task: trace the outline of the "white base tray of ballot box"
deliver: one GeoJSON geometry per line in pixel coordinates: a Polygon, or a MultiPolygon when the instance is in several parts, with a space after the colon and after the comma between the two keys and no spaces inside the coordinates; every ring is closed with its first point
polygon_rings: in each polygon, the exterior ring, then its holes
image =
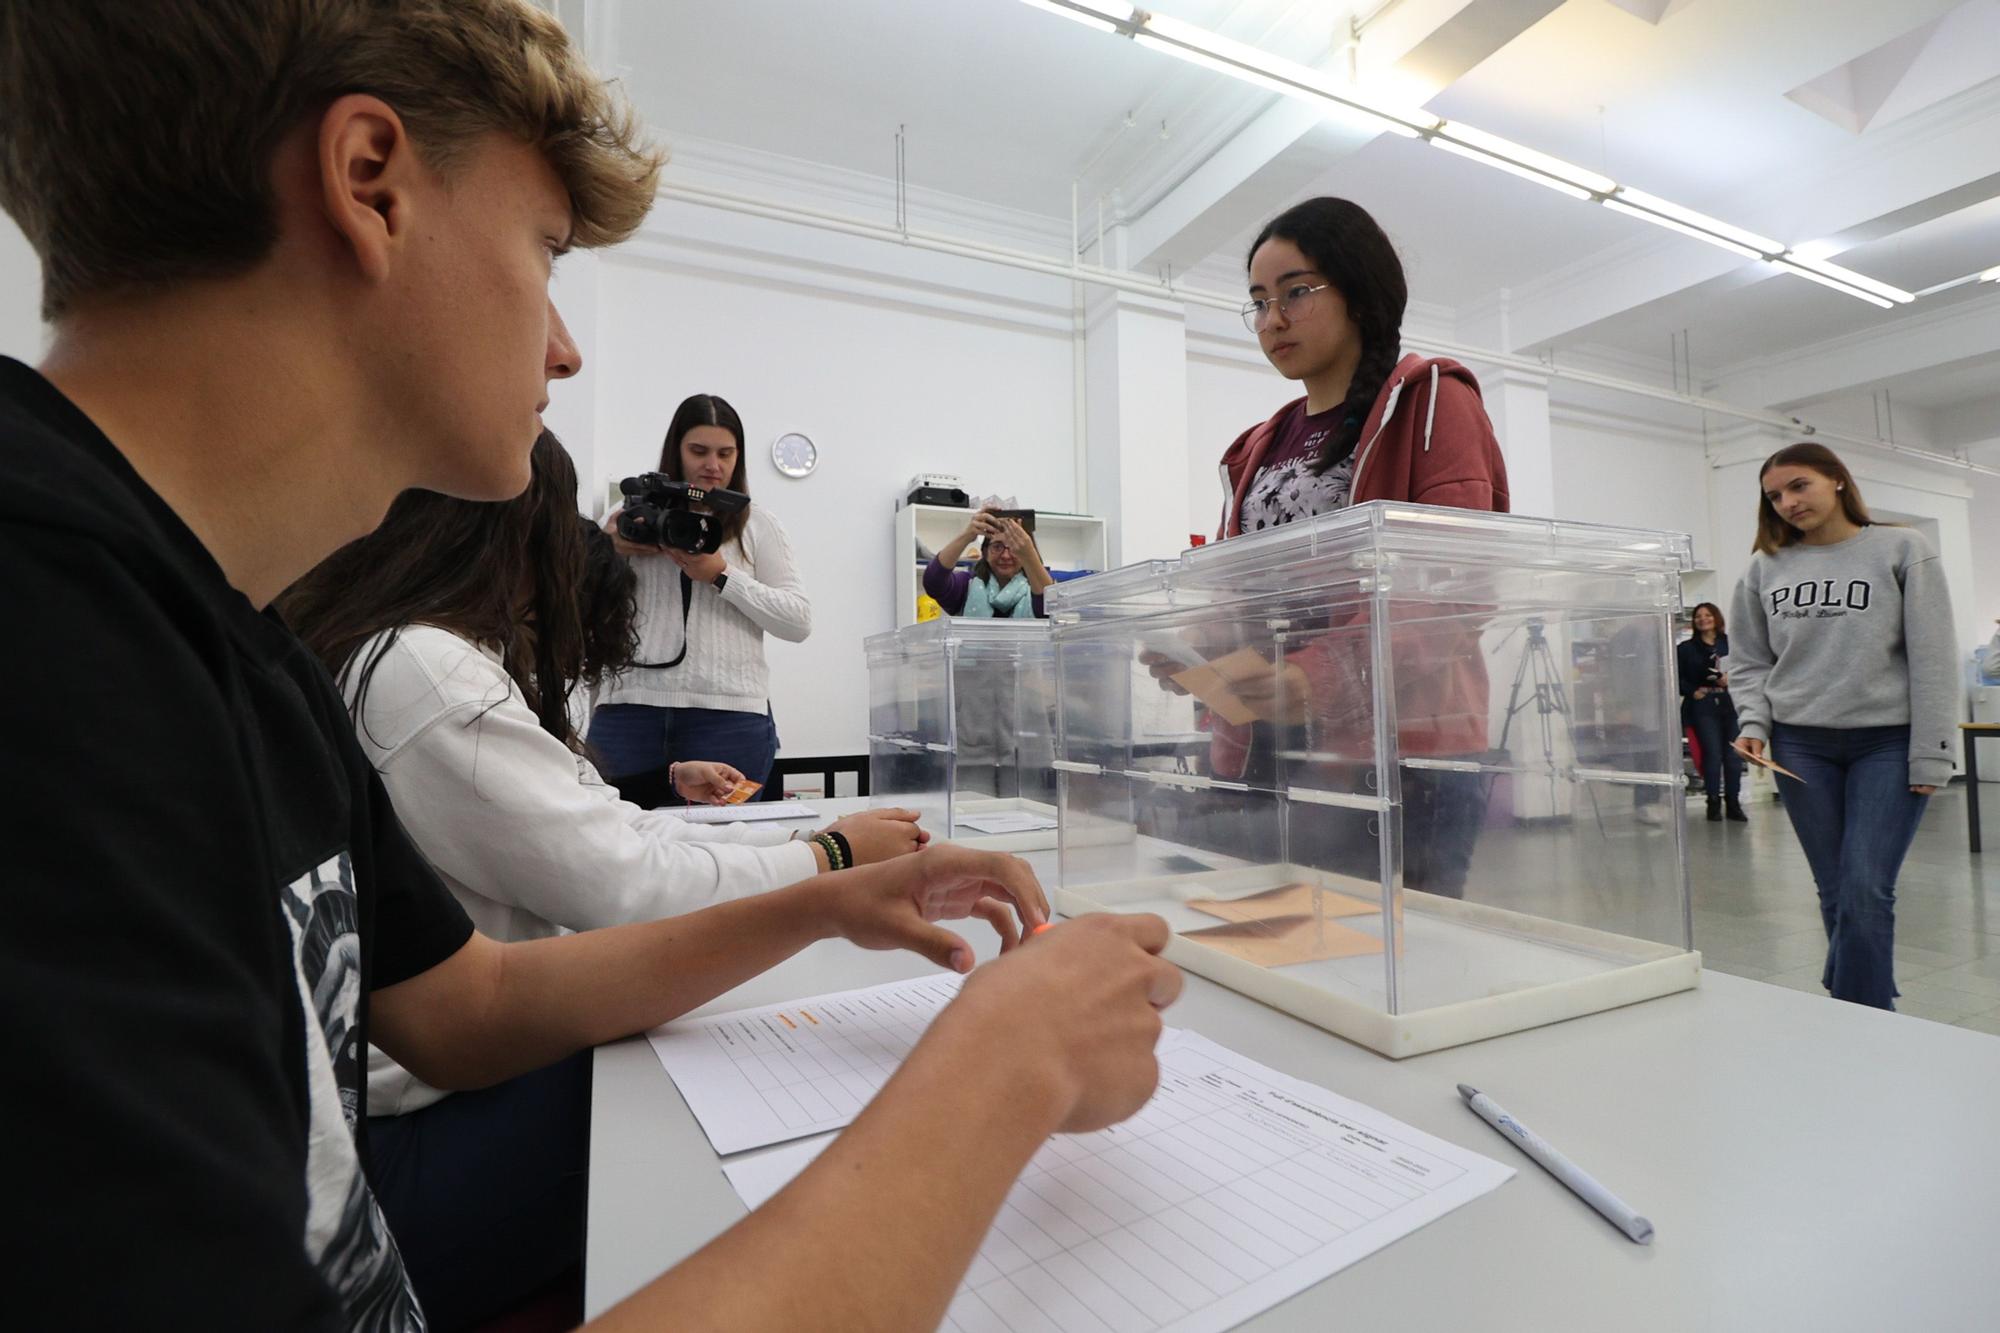
{"type": "MultiPolygon", "coordinates": [[[[1066,916],[1098,911],[1158,913],[1175,933],[1164,956],[1186,969],[1395,1060],[1583,1016],[1694,988],[1700,983],[1700,953],[1420,891],[1401,889],[1402,964],[1397,968],[1398,1012],[1388,1012],[1386,968],[1382,952],[1274,967],[1253,963],[1186,937],[1182,932],[1215,927],[1220,920],[1185,905],[1192,899],[1232,899],[1303,882],[1368,902],[1382,900],[1375,882],[1295,866],[1266,864],[1185,875],[1146,877],[1053,892],[1053,903],[1066,916]]],[[[1382,915],[1339,916],[1339,926],[1383,937],[1382,915]]]]}
{"type": "Polygon", "coordinates": [[[1055,805],[1026,798],[999,798],[984,796],[959,797],[953,804],[951,841],[978,849],[1016,853],[1054,850],[1058,844],[1057,811],[1055,805]],[[966,824],[968,815],[976,819],[1019,820],[1041,826],[1015,832],[985,832],[966,824]]]}

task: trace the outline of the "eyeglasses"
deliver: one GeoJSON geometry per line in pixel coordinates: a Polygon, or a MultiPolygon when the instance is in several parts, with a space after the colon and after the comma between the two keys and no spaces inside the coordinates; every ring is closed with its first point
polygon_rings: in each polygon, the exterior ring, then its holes
{"type": "Polygon", "coordinates": [[[1241,314],[1246,327],[1252,334],[1259,332],[1273,307],[1278,308],[1289,322],[1308,312],[1314,293],[1330,288],[1331,284],[1312,286],[1301,284],[1286,289],[1278,299],[1252,299],[1242,307],[1241,314]]]}

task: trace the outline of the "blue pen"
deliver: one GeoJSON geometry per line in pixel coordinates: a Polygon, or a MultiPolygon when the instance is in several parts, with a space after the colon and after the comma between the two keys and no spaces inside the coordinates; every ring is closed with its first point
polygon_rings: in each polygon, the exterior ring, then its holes
{"type": "Polygon", "coordinates": [[[1463,1083],[1457,1085],[1458,1091],[1472,1110],[1635,1242],[1648,1245],[1656,1234],[1652,1223],[1625,1204],[1592,1177],[1506,1112],[1488,1097],[1463,1083]]]}

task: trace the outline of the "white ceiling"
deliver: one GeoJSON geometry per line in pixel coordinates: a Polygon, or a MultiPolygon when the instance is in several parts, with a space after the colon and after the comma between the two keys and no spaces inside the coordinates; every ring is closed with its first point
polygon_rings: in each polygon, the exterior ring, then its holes
{"type": "MultiPolygon", "coordinates": [[[[618,8],[616,57],[640,111],[669,135],[686,135],[883,175],[892,174],[897,127],[907,125],[909,183],[1011,208],[1067,218],[1072,178],[1115,136],[1128,163],[1141,151],[1172,151],[1175,125],[1200,100],[1220,91],[1241,113],[1269,99],[1257,91],[1008,0],[733,0],[728,5],[625,3],[618,8]],[[1143,108],[1144,124],[1120,134],[1126,114],[1143,108]]],[[[1179,12],[1191,22],[1211,23],[1237,6],[1226,0],[1180,0],[1179,12]]]]}
{"type": "MultiPolygon", "coordinates": [[[[1967,62],[1936,53],[1895,63],[1895,86],[1869,92],[1875,107],[1900,106],[1889,128],[1846,129],[1785,95],[1852,61],[1874,69],[1916,28],[1945,33],[1978,27],[1984,0],[1566,0],[1430,98],[1428,107],[1794,244],[1834,233],[1871,238],[1838,254],[1839,262],[1912,289],[2000,263],[2000,171],[1967,161],[1960,180],[1921,157],[1923,140],[1991,107],[1990,141],[2000,144],[2000,79],[1965,86],[1967,62]]],[[[1143,211],[1279,98],[1009,0],[741,0],[725,5],[627,3],[616,6],[614,54],[642,111],[666,132],[889,176],[897,126],[907,125],[910,184],[1066,220],[1073,180],[1143,211]]],[[[1714,278],[1714,250],[1406,140],[1383,138],[1316,164],[1312,189],[1354,197],[1378,215],[1406,257],[1415,298],[1463,309],[1513,294],[1553,289],[1627,254],[1688,265],[1687,279],[1551,326],[1544,347],[1606,347],[1660,357],[1671,332],[1686,329],[1697,365],[1719,366],[1909,319],[1749,264],[1714,278]]],[[[1298,61],[1325,62],[1352,6],[1301,0],[1156,0],[1159,10],[1298,61]]],[[[1216,261],[1236,269],[1249,234],[1232,224],[1216,261]]],[[[2000,300],[1989,283],[1930,301],[2000,300]]],[[[1508,0],[1422,0],[1441,11],[1508,0]]],[[[1268,215],[1292,200],[1272,197],[1253,211],[1268,215]]]]}

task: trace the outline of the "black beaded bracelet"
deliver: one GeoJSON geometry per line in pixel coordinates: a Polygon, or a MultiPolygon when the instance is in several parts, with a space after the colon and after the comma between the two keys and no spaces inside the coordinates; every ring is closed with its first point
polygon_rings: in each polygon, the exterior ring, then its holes
{"type": "Polygon", "coordinates": [[[826,833],[813,835],[811,841],[825,852],[827,858],[829,871],[838,871],[846,868],[839,846],[833,841],[833,836],[826,833]]]}
{"type": "Polygon", "coordinates": [[[837,845],[840,855],[842,869],[854,866],[855,862],[851,845],[846,837],[838,832],[829,830],[826,835],[830,839],[837,845]]]}

